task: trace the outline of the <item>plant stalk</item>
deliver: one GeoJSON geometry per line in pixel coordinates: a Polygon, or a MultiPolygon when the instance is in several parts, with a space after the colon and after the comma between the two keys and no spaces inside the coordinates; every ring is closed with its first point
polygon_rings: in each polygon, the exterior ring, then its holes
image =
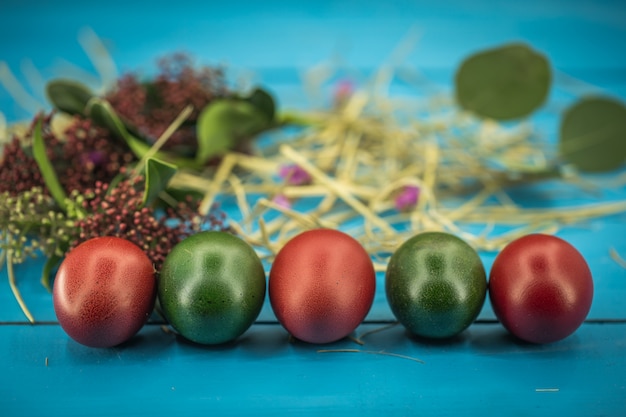
{"type": "Polygon", "coordinates": [[[31,323],[35,323],[35,319],[26,305],[17,286],[16,280],[13,269],[12,254],[12,250],[8,249],[6,253],[6,259],[7,271],[9,282],[10,287],[14,296],[20,307],[22,311],[29,321],[31,323]]]}

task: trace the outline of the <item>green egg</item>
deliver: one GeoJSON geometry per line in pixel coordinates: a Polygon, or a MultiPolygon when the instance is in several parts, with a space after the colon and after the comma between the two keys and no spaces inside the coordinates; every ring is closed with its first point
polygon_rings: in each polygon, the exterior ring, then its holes
{"type": "Polygon", "coordinates": [[[239,337],[251,326],[258,316],[263,306],[266,290],[266,280],[263,265],[251,246],[236,236],[225,232],[207,231],[190,236],[175,246],[165,259],[158,281],[158,297],[164,315],[173,328],[184,337],[194,342],[202,344],[219,344],[231,341],[239,337]]]}
{"type": "Polygon", "coordinates": [[[481,259],[473,248],[461,239],[451,234],[440,232],[425,232],[417,235],[404,242],[393,254],[389,262],[385,279],[387,300],[395,317],[413,334],[428,338],[449,338],[462,332],[474,321],[480,312],[485,300],[487,288],[486,274],[481,259]]]}

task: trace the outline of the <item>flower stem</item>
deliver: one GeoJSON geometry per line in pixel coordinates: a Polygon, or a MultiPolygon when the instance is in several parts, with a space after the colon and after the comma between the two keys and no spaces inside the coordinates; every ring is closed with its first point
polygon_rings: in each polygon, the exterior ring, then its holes
{"type": "Polygon", "coordinates": [[[425,363],[423,360],[409,356],[384,351],[384,350],[379,351],[375,351],[354,349],[322,349],[317,351],[317,353],[360,353],[377,355],[381,355],[399,358],[409,360],[420,363],[425,363]]]}
{"type": "Polygon", "coordinates": [[[357,340],[361,342],[361,344],[364,344],[363,340],[366,336],[390,329],[398,325],[400,323],[398,322],[393,322],[393,323],[367,331],[356,337],[357,340]]]}
{"type": "Polygon", "coordinates": [[[6,261],[9,284],[15,298],[24,314],[31,323],[36,322],[33,316],[26,305],[16,284],[16,280],[13,269],[12,254],[12,250],[8,249],[6,252],[6,261]]]}
{"type": "Polygon", "coordinates": [[[131,175],[131,178],[140,173],[144,168],[148,159],[154,157],[162,147],[176,131],[189,117],[193,111],[193,105],[187,105],[176,118],[165,130],[150,149],[144,154],[131,175]]]}
{"type": "Polygon", "coordinates": [[[284,125],[307,126],[312,126],[321,123],[321,118],[310,115],[302,112],[285,111],[277,116],[278,125],[284,125]]]}

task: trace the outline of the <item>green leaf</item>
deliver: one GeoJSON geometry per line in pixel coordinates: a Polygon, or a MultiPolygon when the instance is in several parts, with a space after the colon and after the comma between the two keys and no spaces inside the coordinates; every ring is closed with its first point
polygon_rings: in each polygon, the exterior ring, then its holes
{"type": "MultiPolygon", "coordinates": [[[[137,158],[141,159],[151,148],[151,145],[130,133],[128,129],[109,102],[97,97],[95,97],[89,100],[86,109],[86,115],[92,119],[98,125],[106,128],[112,133],[125,141],[127,145],[137,158]]],[[[170,161],[178,166],[182,166],[197,169],[199,166],[195,160],[174,155],[171,155],[165,152],[159,151],[155,155],[158,159],[170,161]]]]}
{"type": "Polygon", "coordinates": [[[595,172],[602,172],[609,171],[619,168],[626,160],[626,108],[624,104],[610,98],[598,97],[583,98],[565,112],[560,128],[559,147],[560,156],[566,161],[572,164],[582,171],[595,172]]]}
{"type": "Polygon", "coordinates": [[[245,99],[250,103],[265,116],[268,122],[273,121],[275,117],[276,107],[274,98],[265,90],[260,88],[257,88],[245,99]]]}
{"type": "Polygon", "coordinates": [[[145,188],[143,200],[144,206],[152,204],[158,197],[160,193],[166,189],[169,182],[176,172],[177,168],[175,165],[149,157],[146,162],[145,181],[145,188]]]}
{"type": "Polygon", "coordinates": [[[129,138],[132,136],[109,102],[103,99],[96,97],[94,97],[88,101],[86,108],[86,115],[91,118],[94,122],[100,126],[105,127],[115,135],[129,142],[129,138]]]}
{"type": "Polygon", "coordinates": [[[93,97],[88,103],[86,110],[86,114],[98,125],[106,128],[114,135],[124,140],[132,152],[140,159],[152,147],[147,143],[141,140],[130,133],[109,102],[97,97],[93,97]]]}
{"type": "Polygon", "coordinates": [[[195,159],[200,163],[205,163],[211,158],[226,153],[240,143],[265,129],[269,128],[272,124],[267,118],[267,114],[260,110],[248,101],[224,99],[215,101],[203,109],[199,116],[197,124],[198,150],[195,159]]]}
{"type": "Polygon", "coordinates": [[[33,152],[33,156],[38,166],[44,181],[50,193],[61,209],[65,211],[67,210],[66,203],[67,196],[59,181],[50,161],[47,156],[46,149],[42,134],[42,120],[39,118],[33,131],[33,141],[32,146],[33,152]]]}
{"type": "Polygon", "coordinates": [[[94,95],[87,87],[80,83],[71,80],[61,79],[49,81],[46,87],[46,95],[55,108],[67,113],[84,115],[87,104],[94,95]]]}
{"type": "Polygon", "coordinates": [[[476,53],[468,58],[462,63],[455,76],[455,93],[457,101],[461,107],[482,117],[503,120],[517,119],[527,116],[543,104],[548,94],[551,82],[551,72],[549,63],[545,56],[533,50],[526,45],[514,43],[476,53]]]}
{"type": "Polygon", "coordinates": [[[52,292],[52,288],[50,282],[50,277],[53,270],[61,261],[62,257],[55,254],[52,254],[46,261],[43,267],[40,282],[48,291],[52,292]]]}

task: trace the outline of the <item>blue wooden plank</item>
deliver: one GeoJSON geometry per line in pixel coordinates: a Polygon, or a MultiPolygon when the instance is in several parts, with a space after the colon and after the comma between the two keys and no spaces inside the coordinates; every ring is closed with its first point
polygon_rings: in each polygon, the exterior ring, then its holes
{"type": "MultiPolygon", "coordinates": [[[[524,344],[511,339],[498,324],[473,325],[462,337],[442,343],[427,342],[409,337],[398,327],[367,336],[363,347],[346,340],[324,346],[289,341],[286,332],[276,325],[256,325],[237,342],[227,346],[205,347],[189,344],[161,331],[160,326],[147,326],[128,344],[113,349],[89,349],[69,340],[58,326],[0,326],[0,375],[0,409],[5,416],[61,415],[68,416],[122,415],[189,416],[207,413],[214,415],[344,415],[430,415],[453,416],[459,415],[620,416],[626,409],[626,363],[623,358],[626,341],[625,324],[585,324],[576,334],[561,342],[541,346],[524,344]],[[320,353],[320,349],[353,349],[402,355],[423,360],[419,363],[405,358],[376,354],[341,352],[320,353]]],[[[380,326],[369,325],[359,328],[360,333],[380,326]]]]}

